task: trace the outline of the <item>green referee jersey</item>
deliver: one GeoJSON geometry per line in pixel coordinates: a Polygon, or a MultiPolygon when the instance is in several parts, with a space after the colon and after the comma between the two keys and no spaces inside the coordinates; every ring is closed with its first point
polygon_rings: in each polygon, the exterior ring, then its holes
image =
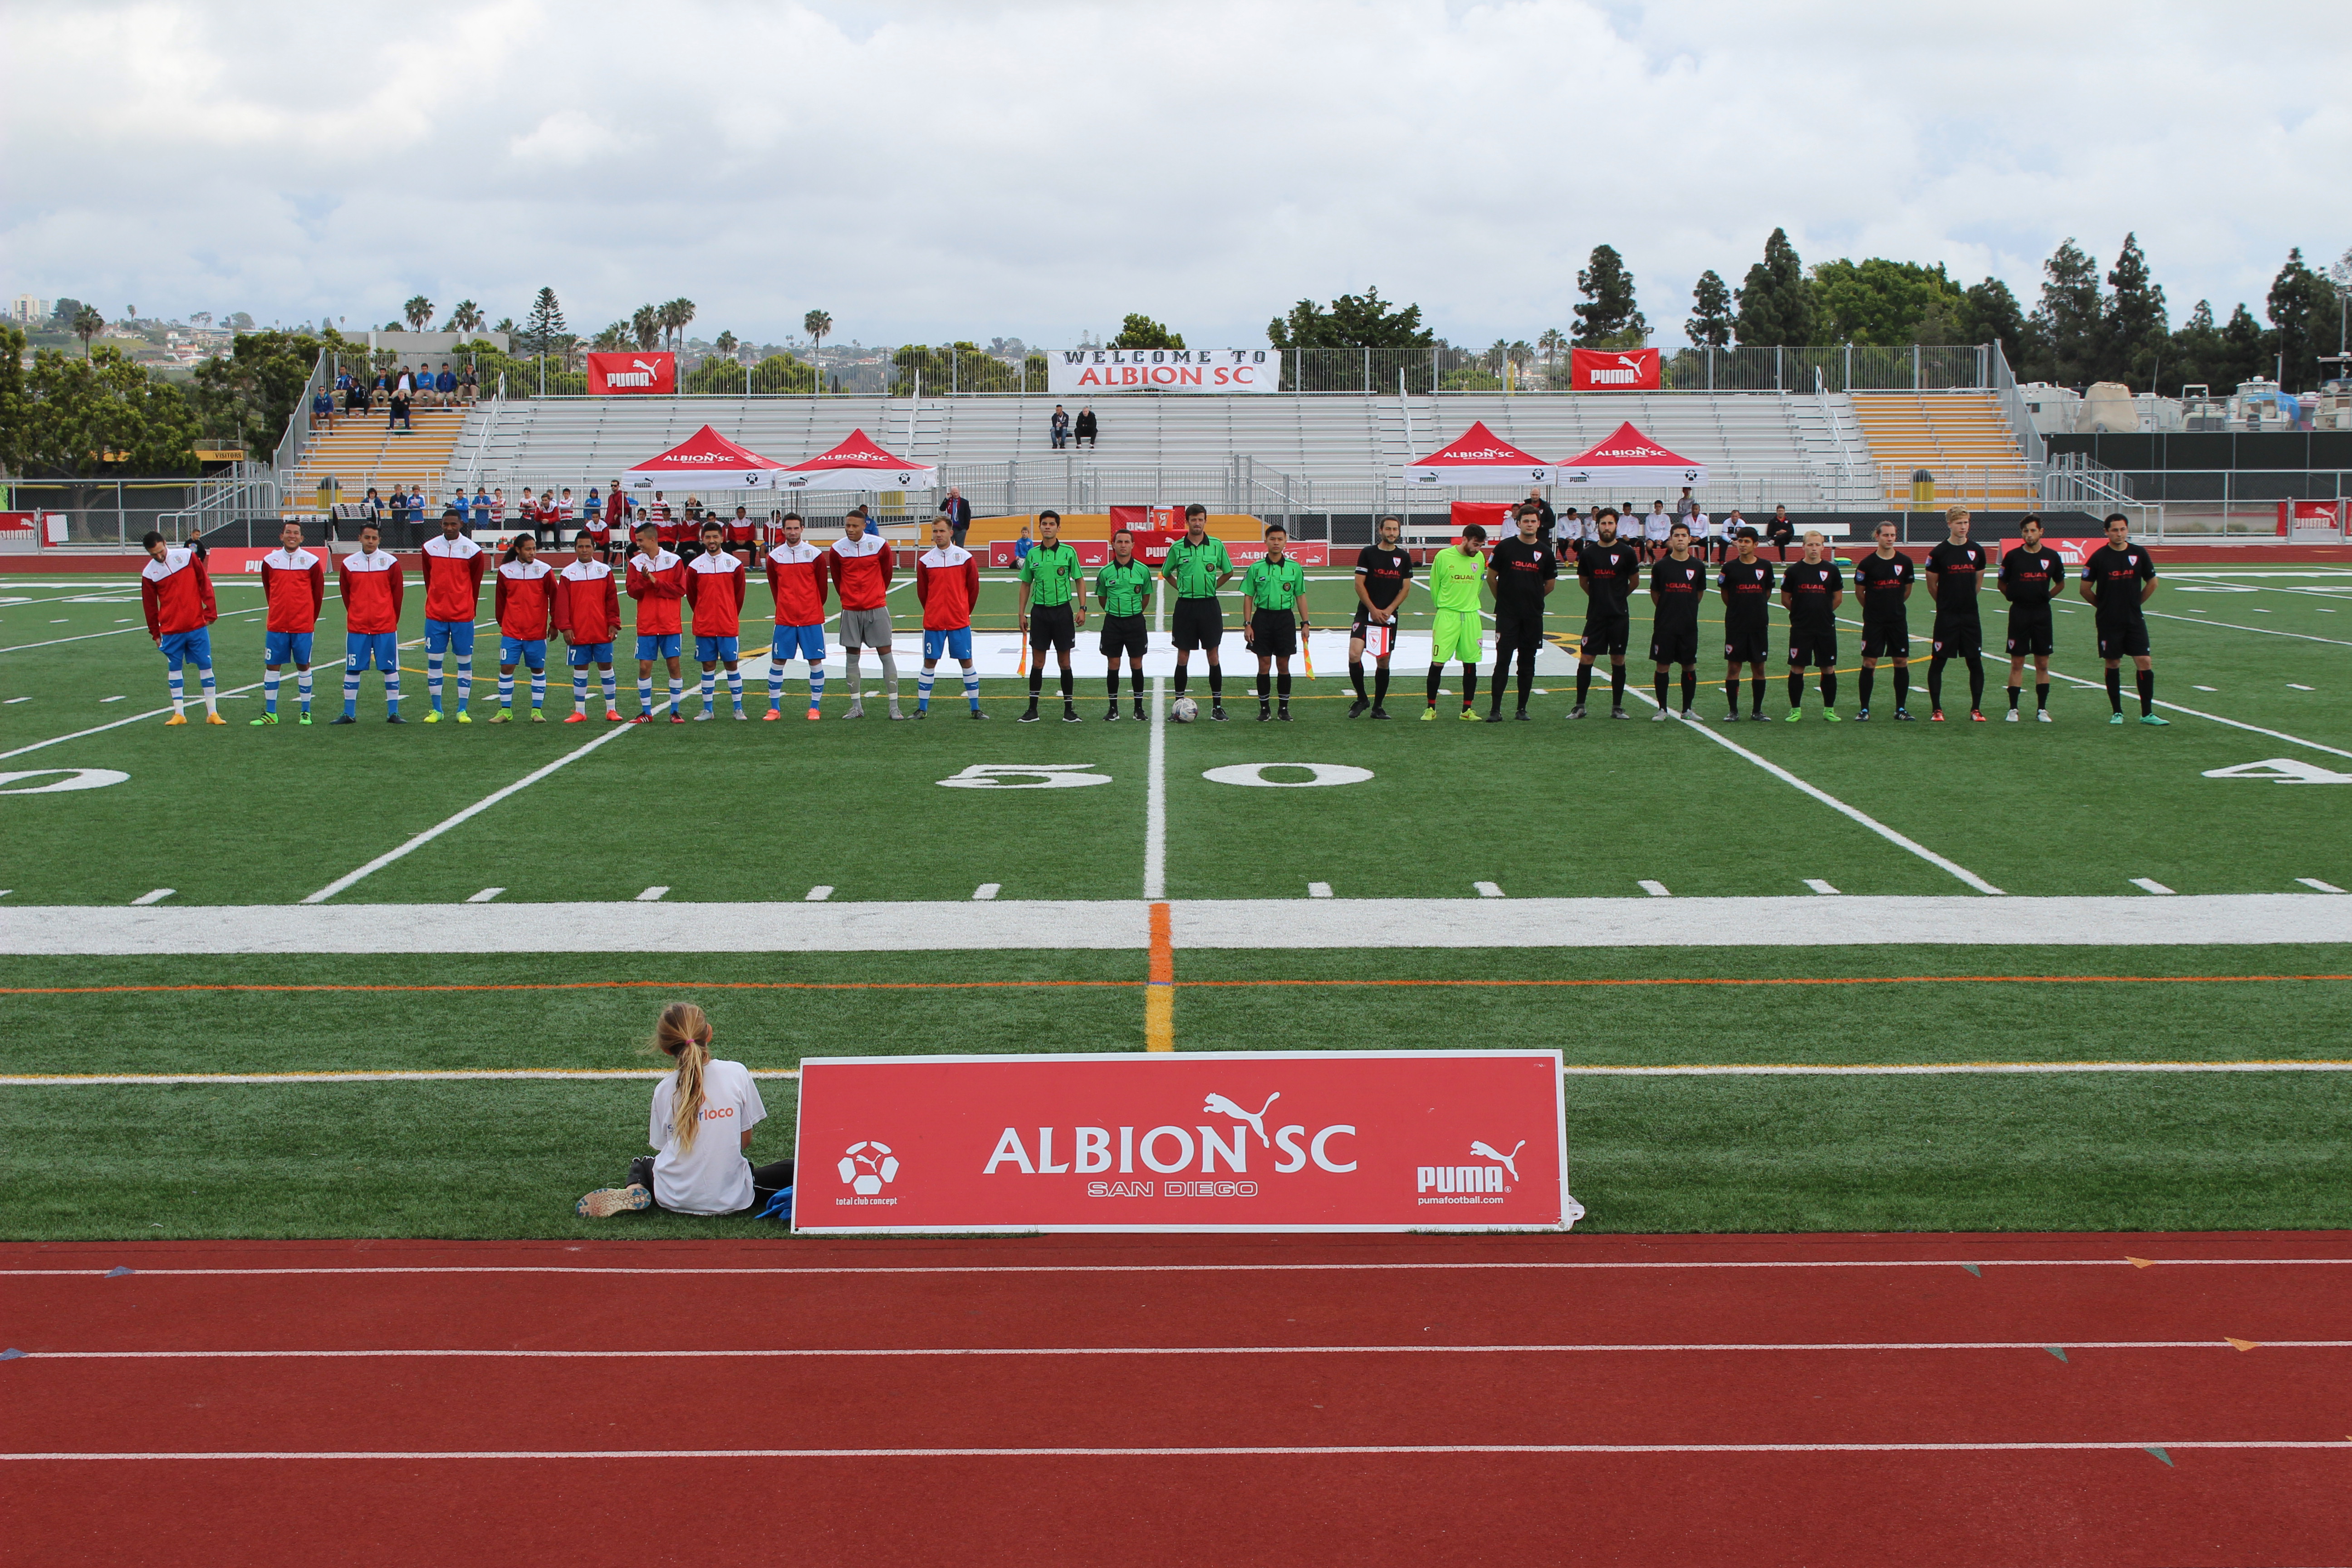
{"type": "Polygon", "coordinates": [[[1278,563],[1269,559],[1262,559],[1248,567],[1244,579],[1244,595],[1255,608],[1277,611],[1290,611],[1304,590],[1305,579],[1303,569],[1297,559],[1286,556],[1278,563]]]}
{"type": "Polygon", "coordinates": [[[1081,579],[1081,567],[1076,548],[1065,542],[1034,544],[1020,567],[1019,581],[1030,588],[1030,602],[1034,607],[1053,607],[1069,604],[1081,579]]]}
{"type": "Polygon", "coordinates": [[[1106,562],[1097,574],[1096,590],[1105,615],[1113,618],[1142,615],[1151,591],[1151,571],[1140,560],[1131,559],[1123,565],[1114,560],[1106,562]]]}
{"type": "Polygon", "coordinates": [[[1196,547],[1181,538],[1170,544],[1162,576],[1175,584],[1179,598],[1204,598],[1215,595],[1218,577],[1232,573],[1233,563],[1223,542],[1211,535],[1196,547]]]}
{"type": "Polygon", "coordinates": [[[1457,547],[1450,545],[1433,557],[1427,572],[1427,584],[1438,611],[1477,612],[1481,606],[1480,590],[1487,563],[1482,553],[1464,554],[1457,547]]]}

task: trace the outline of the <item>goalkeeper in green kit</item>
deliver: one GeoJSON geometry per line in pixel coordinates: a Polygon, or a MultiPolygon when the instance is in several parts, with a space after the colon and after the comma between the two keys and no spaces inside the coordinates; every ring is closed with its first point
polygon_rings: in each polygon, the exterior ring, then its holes
{"type": "Polygon", "coordinates": [[[1265,529],[1266,556],[1246,568],[1243,592],[1247,609],[1247,647],[1258,656],[1257,689],[1260,722],[1276,716],[1270,711],[1268,697],[1269,670],[1278,664],[1279,720],[1290,722],[1291,662],[1299,637],[1309,630],[1304,599],[1305,577],[1298,561],[1286,555],[1286,531],[1279,523],[1265,529]]]}
{"type": "Polygon", "coordinates": [[[1474,708],[1483,649],[1481,589],[1487,564],[1481,548],[1486,536],[1481,524],[1465,525],[1458,542],[1438,552],[1429,564],[1427,584],[1434,601],[1432,655],[1427,679],[1427,705],[1423,721],[1435,721],[1440,683],[1445,663],[1458,658],[1463,667],[1462,721],[1478,721],[1474,708]]]}

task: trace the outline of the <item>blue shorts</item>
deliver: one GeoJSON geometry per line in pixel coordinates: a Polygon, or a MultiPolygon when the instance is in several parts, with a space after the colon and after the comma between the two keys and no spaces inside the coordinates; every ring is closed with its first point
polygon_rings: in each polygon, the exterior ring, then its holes
{"type": "Polygon", "coordinates": [[[269,631],[265,636],[265,664],[274,668],[289,662],[304,666],[310,664],[314,633],[301,633],[269,631]]]}
{"type": "Polygon", "coordinates": [[[525,664],[534,670],[543,669],[546,663],[547,641],[543,638],[525,640],[503,636],[500,642],[499,664],[509,668],[518,664],[525,664]]]}
{"type": "Polygon", "coordinates": [[[352,671],[362,672],[372,668],[389,673],[397,672],[398,658],[395,633],[385,632],[373,634],[347,633],[347,668],[352,671]]]}
{"type": "Polygon", "coordinates": [[[970,662],[971,658],[971,634],[970,626],[945,630],[926,629],[923,634],[922,657],[927,663],[935,662],[944,654],[959,662],[970,662]]]}
{"type": "Polygon", "coordinates": [[[740,639],[736,637],[712,637],[696,636],[696,658],[702,663],[736,662],[740,657],[740,639]]]}
{"type": "Polygon", "coordinates": [[[207,628],[200,627],[187,632],[164,635],[159,640],[159,650],[166,657],[171,669],[182,668],[184,661],[193,662],[200,668],[211,668],[213,661],[207,628]]]}
{"type": "Polygon", "coordinates": [[[425,622],[427,653],[452,651],[469,658],[474,650],[475,626],[471,621],[447,621],[429,619],[425,622]]]}
{"type": "Polygon", "coordinates": [[[573,668],[584,668],[592,666],[609,667],[614,661],[614,644],[609,642],[589,645],[569,644],[569,663],[573,668]]]}
{"type": "Polygon", "coordinates": [[[814,664],[822,664],[826,655],[822,625],[791,626],[780,624],[774,629],[770,658],[778,664],[803,658],[814,664]]]}
{"type": "Polygon", "coordinates": [[[679,633],[657,635],[639,635],[636,638],[636,658],[643,661],[660,658],[676,658],[680,654],[681,642],[679,633]]]}

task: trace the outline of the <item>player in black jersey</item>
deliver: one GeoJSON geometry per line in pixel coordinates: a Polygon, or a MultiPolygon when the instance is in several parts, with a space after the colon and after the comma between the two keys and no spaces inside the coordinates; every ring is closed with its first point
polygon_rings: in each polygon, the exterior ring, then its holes
{"type": "Polygon", "coordinates": [[[1990,563],[1988,551],[1969,540],[1970,519],[1968,509],[1956,505],[1947,509],[1948,538],[1930,550],[1926,565],[1927,581],[1936,606],[1928,678],[1932,722],[1945,721],[1940,694],[1946,661],[1956,657],[1965,659],[1969,677],[1971,721],[1986,721],[1980,707],[1984,676],[1981,656],[1981,630],[1977,595],[1981,578],[1990,563]]]}
{"type": "Polygon", "coordinates": [[[1843,603],[1843,577],[1835,557],[1827,552],[1823,534],[1810,530],[1805,533],[1802,560],[1787,567],[1781,578],[1781,604],[1790,613],[1788,690],[1791,710],[1786,721],[1801,721],[1804,668],[1810,662],[1817,668],[1824,719],[1832,723],[1840,721],[1834,709],[1837,649],[1835,611],[1843,603]]]}
{"type": "Polygon", "coordinates": [[[2029,513],[2021,521],[2021,544],[2002,556],[1998,582],[2000,590],[2010,605],[2006,646],[2010,658],[2007,722],[2018,722],[2023,666],[2029,656],[2033,660],[2036,677],[2037,721],[2051,722],[2048,703],[2050,689],[2049,659],[2054,647],[2052,602],[2063,594],[2067,573],[2062,557],[2042,544],[2043,528],[2038,516],[2029,513]]]}
{"type": "Polygon", "coordinates": [[[1380,519],[1376,543],[1360,550],[1355,571],[1355,585],[1359,602],[1350,633],[1349,668],[1356,696],[1346,716],[1360,717],[1369,709],[1373,718],[1385,720],[1384,700],[1389,689],[1398,616],[1414,569],[1410,553],[1400,548],[1401,522],[1396,517],[1380,519]],[[1370,699],[1367,700],[1363,658],[1369,645],[1376,659],[1376,684],[1370,699]]]}
{"type": "Polygon", "coordinates": [[[1705,563],[1692,552],[1689,526],[1679,519],[1670,526],[1667,555],[1652,567],[1649,592],[1654,607],[1654,629],[1650,655],[1655,665],[1654,688],[1658,708],[1653,721],[1664,721],[1675,713],[1668,700],[1669,668],[1674,663],[1682,666],[1680,717],[1691,721],[1696,686],[1696,664],[1698,642],[1698,612],[1706,584],[1705,563]]]}
{"type": "Polygon", "coordinates": [[[1629,638],[1627,598],[1640,574],[1639,555],[1633,546],[1617,536],[1619,513],[1610,507],[1595,511],[1600,539],[1583,547],[1578,560],[1579,579],[1588,598],[1588,610],[1579,652],[1576,700],[1567,718],[1583,720],[1595,657],[1605,652],[1612,659],[1612,719],[1624,719],[1625,653],[1629,638]]]}
{"type": "Polygon", "coordinates": [[[1896,524],[1885,520],[1874,528],[1875,550],[1856,562],[1854,568],[1855,587],[1864,622],[1857,721],[1868,721],[1877,662],[1882,656],[1893,659],[1896,721],[1910,721],[1906,698],[1909,688],[1907,602],[1916,580],[1913,559],[1895,549],[1896,524]]]}
{"type": "Polygon", "coordinates": [[[1769,606],[1776,585],[1773,567],[1757,553],[1758,532],[1752,526],[1740,528],[1733,544],[1738,554],[1718,573],[1718,590],[1725,610],[1727,711],[1726,722],[1739,720],[1740,669],[1744,663],[1749,670],[1753,720],[1762,721],[1769,639],[1769,606]]]}
{"type": "Polygon", "coordinates": [[[1532,497],[1516,508],[1517,534],[1501,542],[1489,555],[1486,581],[1496,604],[1496,652],[1487,722],[1501,722],[1505,672],[1517,655],[1517,719],[1527,720],[1537,652],[1540,644],[1545,600],[1557,587],[1558,563],[1544,532],[1545,519],[1532,497]]]}
{"type": "Polygon", "coordinates": [[[2119,668],[2122,658],[2134,659],[2144,725],[2165,726],[2169,722],[2155,714],[2154,677],[2142,605],[2156,590],[2156,567],[2145,548],[2128,543],[2128,518],[2118,511],[2105,518],[2106,544],[2088,557],[2081,578],[2081,596],[2095,605],[2099,652],[2105,665],[2105,682],[2113,710],[2110,724],[2124,724],[2119,668]]]}

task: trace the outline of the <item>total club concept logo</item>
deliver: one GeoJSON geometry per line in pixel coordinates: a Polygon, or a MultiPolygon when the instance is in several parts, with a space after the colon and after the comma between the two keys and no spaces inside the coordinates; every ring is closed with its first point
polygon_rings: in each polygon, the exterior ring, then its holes
{"type": "Polygon", "coordinates": [[[855,1196],[835,1198],[836,1205],[895,1205],[897,1199],[881,1195],[885,1187],[895,1181],[902,1166],[888,1145],[871,1140],[853,1142],[837,1163],[837,1171],[843,1184],[851,1187],[855,1196]]]}

